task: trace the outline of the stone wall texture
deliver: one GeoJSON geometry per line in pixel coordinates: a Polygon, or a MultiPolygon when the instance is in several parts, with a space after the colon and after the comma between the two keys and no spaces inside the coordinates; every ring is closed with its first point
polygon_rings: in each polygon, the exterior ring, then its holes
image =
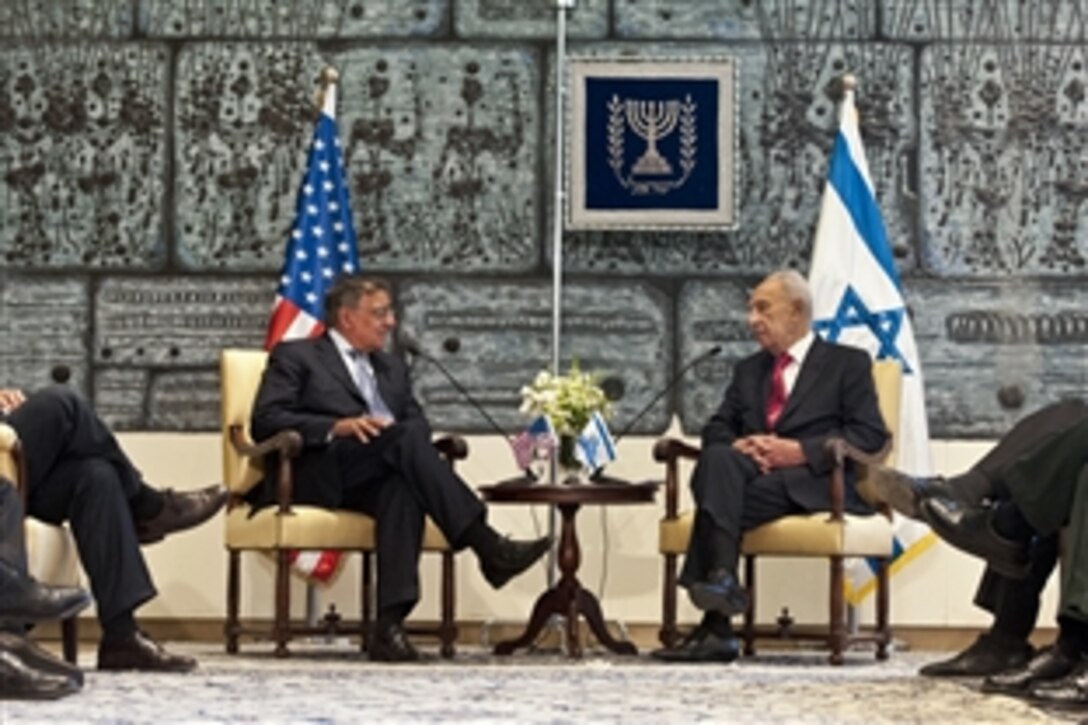
{"type": "MultiPolygon", "coordinates": [[[[118,429],[215,430],[218,416],[217,352],[225,346],[259,346],[278,275],[316,110],[313,101],[321,68],[330,64],[341,72],[338,120],[361,259],[365,270],[389,277],[397,290],[401,323],[511,431],[519,425],[517,388],[550,363],[556,10],[547,0],[0,0],[0,384],[33,389],[57,380],[79,388],[118,429]]],[[[601,372],[618,399],[617,430],[650,404],[634,433],[658,434],[677,413],[686,431],[696,431],[719,401],[733,362],[752,350],[743,321],[746,292],[762,274],[787,264],[806,272],[836,119],[835,79],[849,71],[859,77],[858,104],[871,170],[914,320],[927,386],[931,433],[937,437],[995,437],[1029,409],[1088,390],[1088,0],[577,0],[566,22],[571,56],[697,58],[727,55],[738,60],[736,189],[741,225],[730,232],[582,231],[565,233],[562,358],[601,372]],[[695,366],[676,390],[652,402],[682,365],[717,343],[724,354],[695,366]]],[[[437,428],[473,432],[490,430],[431,361],[416,362],[417,389],[437,428]]]]}

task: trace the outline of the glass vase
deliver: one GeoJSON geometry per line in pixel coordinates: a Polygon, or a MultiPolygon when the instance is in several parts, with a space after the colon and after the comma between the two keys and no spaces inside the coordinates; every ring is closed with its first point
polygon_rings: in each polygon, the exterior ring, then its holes
{"type": "Polygon", "coordinates": [[[559,444],[557,452],[557,477],[560,483],[581,483],[582,464],[575,456],[576,440],[575,436],[569,435],[562,435],[559,439],[559,444]]]}

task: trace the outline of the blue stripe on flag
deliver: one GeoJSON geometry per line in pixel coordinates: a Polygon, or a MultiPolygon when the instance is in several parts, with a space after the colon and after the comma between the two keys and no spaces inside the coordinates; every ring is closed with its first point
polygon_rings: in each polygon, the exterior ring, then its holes
{"type": "Polygon", "coordinates": [[[849,146],[844,134],[840,131],[836,137],[829,172],[829,183],[834,187],[860,235],[874,257],[897,288],[901,290],[900,280],[893,259],[880,212],[873,194],[849,152],[849,146]]]}

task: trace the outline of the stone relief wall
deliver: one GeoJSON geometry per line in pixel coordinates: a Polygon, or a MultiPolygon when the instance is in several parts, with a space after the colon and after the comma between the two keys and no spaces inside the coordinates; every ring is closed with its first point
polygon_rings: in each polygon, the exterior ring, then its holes
{"type": "MultiPolygon", "coordinates": [[[[33,389],[56,379],[79,388],[120,429],[213,430],[218,416],[217,355],[224,345],[260,346],[315,114],[313,99],[319,70],[330,63],[341,71],[339,122],[363,267],[395,282],[402,324],[461,379],[504,426],[517,427],[517,388],[549,362],[555,13],[550,0],[0,0],[0,383],[33,389]]],[[[860,78],[858,103],[872,174],[913,315],[927,383],[931,432],[936,437],[995,436],[1031,408],[1088,391],[1088,135],[1087,0],[578,0],[568,22],[571,55],[692,57],[731,55],[739,60],[737,189],[740,227],[729,233],[582,232],[566,234],[563,357],[601,371],[620,397],[615,428],[622,429],[685,362],[716,343],[725,354],[696,366],[677,390],[656,404],[634,431],[660,433],[674,413],[694,432],[719,401],[731,364],[751,350],[742,313],[746,291],[762,274],[784,264],[806,269],[836,118],[835,79],[848,70],[860,78]]],[[[430,362],[416,365],[419,392],[439,429],[488,430],[430,362]]]]}

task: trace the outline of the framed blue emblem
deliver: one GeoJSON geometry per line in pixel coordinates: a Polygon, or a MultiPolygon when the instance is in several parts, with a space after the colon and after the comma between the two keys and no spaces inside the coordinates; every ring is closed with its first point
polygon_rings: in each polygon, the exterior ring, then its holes
{"type": "Polygon", "coordinates": [[[727,229],[736,227],[734,171],[736,60],[723,57],[700,59],[656,58],[607,59],[601,58],[571,58],[568,63],[567,229],[727,229]]]}

